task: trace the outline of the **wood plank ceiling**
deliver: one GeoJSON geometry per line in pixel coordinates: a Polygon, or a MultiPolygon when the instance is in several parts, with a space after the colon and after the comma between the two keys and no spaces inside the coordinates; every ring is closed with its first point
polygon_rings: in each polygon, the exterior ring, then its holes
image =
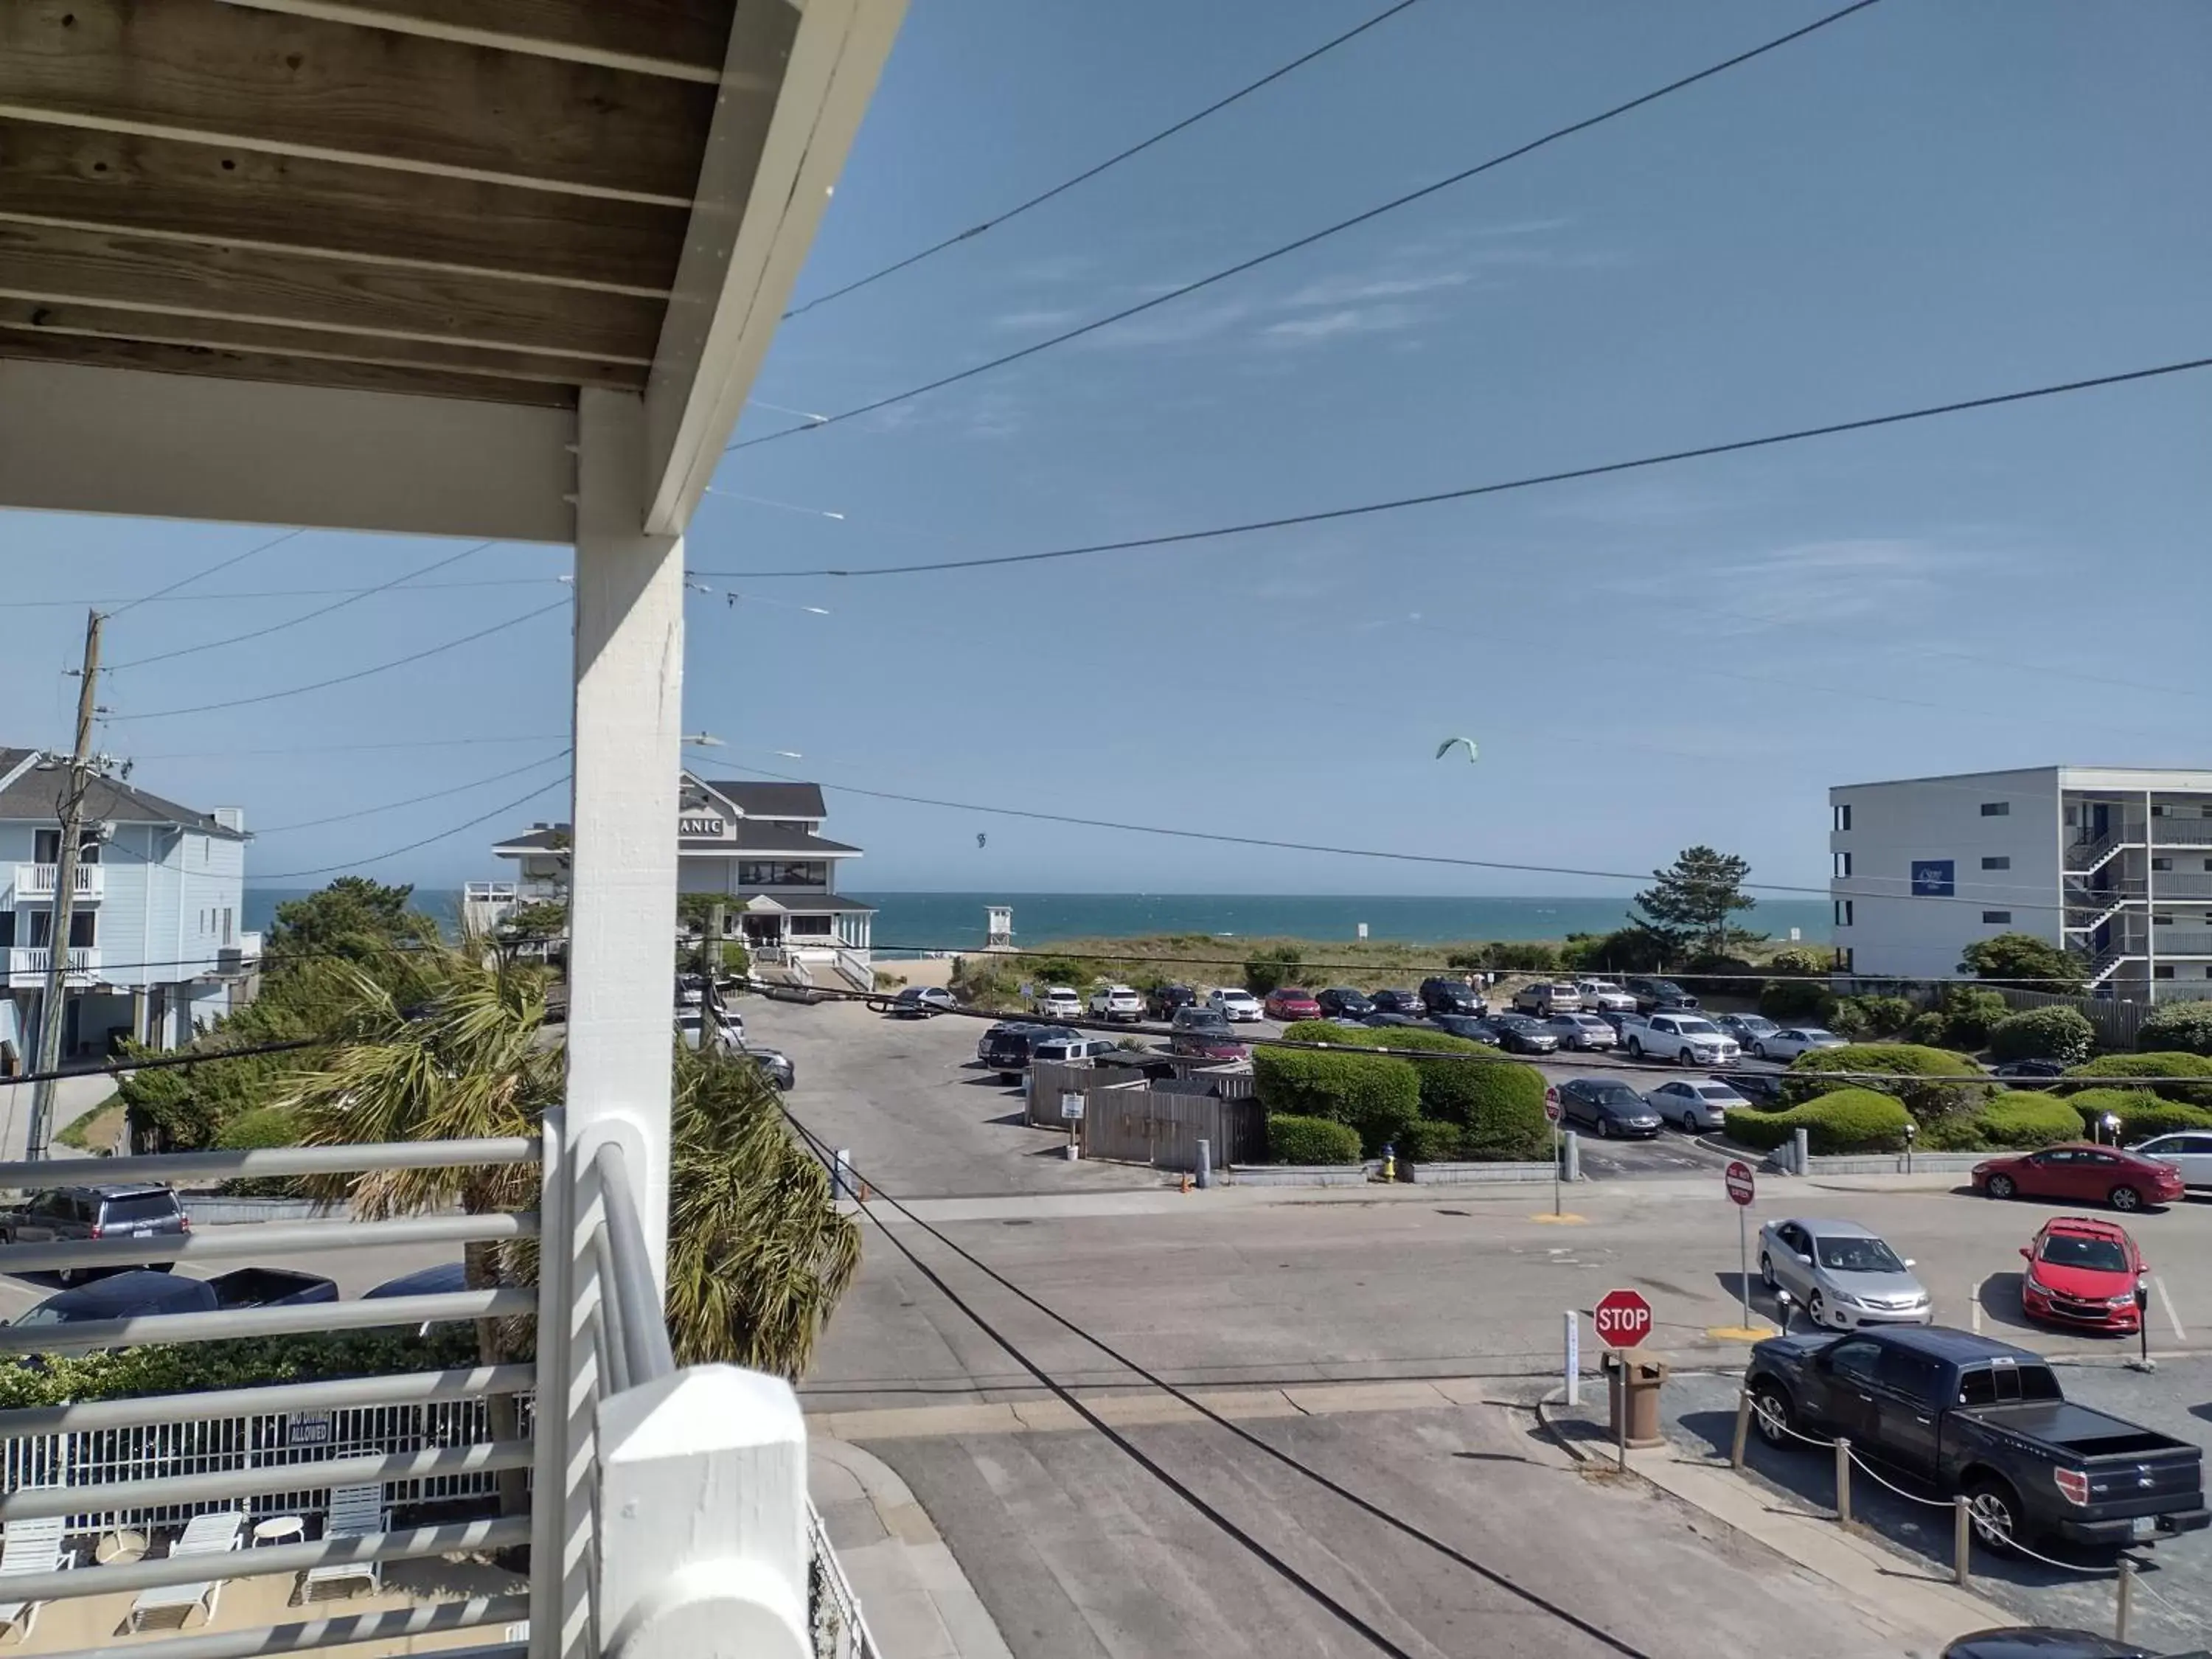
{"type": "Polygon", "coordinates": [[[752,100],[723,125],[758,146],[799,15],[790,0],[744,0],[747,26],[736,74],[725,60],[738,0],[5,0],[0,6],[0,356],[553,405],[573,404],[580,384],[642,389],[659,340],[717,98],[752,100]]]}

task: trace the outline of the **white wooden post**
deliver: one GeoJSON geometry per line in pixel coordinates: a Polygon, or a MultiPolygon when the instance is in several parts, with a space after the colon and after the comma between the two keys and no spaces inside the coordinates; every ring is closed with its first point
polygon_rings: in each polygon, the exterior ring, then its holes
{"type": "Polygon", "coordinates": [[[598,1438],[602,1457],[599,1614],[605,1659],[810,1659],[805,1428],[794,1394],[781,1379],[722,1365],[686,1370],[607,1400],[599,1407],[598,1438]]]}

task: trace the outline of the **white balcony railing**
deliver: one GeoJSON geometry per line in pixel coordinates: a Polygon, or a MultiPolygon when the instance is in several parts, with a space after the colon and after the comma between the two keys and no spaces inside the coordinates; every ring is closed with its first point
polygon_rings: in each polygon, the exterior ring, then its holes
{"type": "MultiPolygon", "coordinates": [[[[35,988],[42,985],[49,966],[50,951],[44,946],[26,947],[10,947],[8,955],[9,982],[12,988],[35,988]]],[[[100,966],[100,951],[95,947],[72,947],[67,951],[64,970],[67,985],[75,987],[90,984],[100,966]]]]}
{"type": "MultiPolygon", "coordinates": [[[[14,890],[18,902],[53,898],[58,881],[58,866],[52,864],[20,864],[15,866],[13,878],[14,890]]],[[[81,862],[74,872],[73,893],[75,899],[96,902],[105,896],[105,866],[81,862]]]]}

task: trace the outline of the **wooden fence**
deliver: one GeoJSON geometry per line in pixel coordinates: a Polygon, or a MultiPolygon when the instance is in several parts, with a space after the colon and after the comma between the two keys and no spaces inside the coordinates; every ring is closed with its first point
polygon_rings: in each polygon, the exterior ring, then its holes
{"type": "Polygon", "coordinates": [[[2154,1006],[2128,1000],[2094,998],[1997,987],[1998,993],[2011,1008],[2021,1010],[2053,1006],[2071,1007],[2085,1016],[2097,1032],[2101,1045],[2109,1049],[2134,1051],[2141,1026],[2154,1006]]]}
{"type": "Polygon", "coordinates": [[[1060,1097],[1064,1092],[1080,1092],[1085,1102],[1079,1140],[1085,1156],[1145,1164],[1168,1170],[1195,1170],[1198,1139],[1209,1140],[1213,1167],[1264,1161],[1266,1155],[1265,1112],[1250,1093],[1249,1073],[1191,1066],[1184,1077],[1150,1079],[1109,1063],[1100,1066],[1037,1063],[1030,1070],[1025,1117],[1032,1127],[1064,1129],[1060,1097]]]}

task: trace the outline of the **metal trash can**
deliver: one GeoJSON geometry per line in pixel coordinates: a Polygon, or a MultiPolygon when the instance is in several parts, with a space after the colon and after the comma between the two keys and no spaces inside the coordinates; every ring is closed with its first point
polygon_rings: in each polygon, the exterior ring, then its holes
{"type": "Polygon", "coordinates": [[[1608,1350],[1602,1355],[1601,1368],[1607,1378],[1610,1407],[1610,1430],[1617,1443],[1621,1440],[1623,1423],[1626,1425],[1626,1444],[1632,1448],[1656,1447],[1663,1443],[1660,1411],[1662,1387],[1669,1371],[1667,1361],[1638,1350],[1608,1350]]]}

